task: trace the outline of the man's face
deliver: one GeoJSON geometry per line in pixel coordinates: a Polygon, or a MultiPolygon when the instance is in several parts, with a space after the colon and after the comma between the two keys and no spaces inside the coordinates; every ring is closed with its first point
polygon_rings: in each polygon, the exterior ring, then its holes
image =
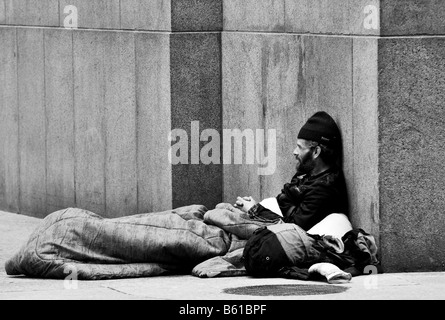
{"type": "Polygon", "coordinates": [[[297,139],[297,146],[293,153],[294,153],[295,157],[297,161],[296,168],[297,173],[301,175],[307,174],[311,173],[315,166],[315,160],[313,156],[314,148],[311,148],[307,140],[301,139],[297,139]]]}

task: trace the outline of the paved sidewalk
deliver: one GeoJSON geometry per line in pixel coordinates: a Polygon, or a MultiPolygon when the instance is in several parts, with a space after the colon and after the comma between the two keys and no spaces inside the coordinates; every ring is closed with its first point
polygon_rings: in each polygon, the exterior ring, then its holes
{"type": "Polygon", "coordinates": [[[176,276],[100,281],[80,281],[76,283],[60,280],[46,280],[7,276],[4,270],[4,262],[14,254],[26,240],[31,232],[40,223],[39,219],[4,212],[0,211],[0,300],[74,300],[189,300],[195,302],[209,300],[225,300],[229,301],[240,300],[360,300],[391,300],[395,299],[408,300],[445,300],[445,272],[433,273],[402,273],[355,277],[348,284],[334,285],[325,282],[303,281],[284,279],[258,279],[245,277],[202,279],[191,276],[176,276]]]}

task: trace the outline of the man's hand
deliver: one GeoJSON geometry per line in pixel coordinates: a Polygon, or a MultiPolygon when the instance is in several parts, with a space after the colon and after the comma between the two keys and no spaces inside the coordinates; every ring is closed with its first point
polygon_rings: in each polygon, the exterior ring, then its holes
{"type": "Polygon", "coordinates": [[[238,197],[236,203],[235,202],[235,207],[241,210],[246,213],[257,203],[252,197],[238,197]]]}

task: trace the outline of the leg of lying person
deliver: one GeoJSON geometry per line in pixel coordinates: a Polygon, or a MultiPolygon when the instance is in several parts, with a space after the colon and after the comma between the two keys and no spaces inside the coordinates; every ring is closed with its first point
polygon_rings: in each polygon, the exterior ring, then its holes
{"type": "Polygon", "coordinates": [[[276,224],[283,222],[279,216],[275,215],[272,217],[253,217],[228,203],[222,203],[217,205],[215,209],[207,211],[204,216],[204,221],[208,224],[217,226],[222,229],[243,239],[249,239],[258,228],[276,224]]]}
{"type": "Polygon", "coordinates": [[[204,217],[204,215],[208,210],[205,206],[199,205],[192,205],[190,206],[186,206],[182,207],[172,210],[172,212],[177,214],[185,220],[191,220],[195,219],[203,221],[204,217]]]}

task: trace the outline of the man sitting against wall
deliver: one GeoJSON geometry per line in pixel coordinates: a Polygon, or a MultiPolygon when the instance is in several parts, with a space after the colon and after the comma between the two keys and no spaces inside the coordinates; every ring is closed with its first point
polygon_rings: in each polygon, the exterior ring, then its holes
{"type": "MultiPolygon", "coordinates": [[[[219,222],[221,226],[248,240],[243,250],[243,257],[240,261],[236,252],[204,262],[194,268],[194,273],[200,276],[206,276],[214,271],[216,266],[226,265],[227,270],[239,268],[242,262],[250,274],[263,277],[272,276],[281,276],[302,279],[308,279],[310,273],[315,272],[325,276],[329,282],[350,280],[351,274],[341,271],[336,265],[347,267],[351,257],[347,254],[343,256],[345,246],[340,239],[346,234],[350,237],[362,237],[371,246],[373,241],[368,234],[351,233],[353,228],[348,218],[349,211],[347,191],[344,175],[339,165],[341,146],[340,130],[331,116],[325,112],[317,112],[307,121],[298,134],[297,144],[294,154],[297,162],[296,173],[289,183],[285,184],[278,197],[265,199],[258,203],[251,197],[238,197],[235,205],[221,204],[216,207],[227,209],[223,217],[217,217],[218,212],[209,211],[206,215],[208,219],[219,222]],[[327,252],[331,253],[334,251],[338,252],[329,257],[319,258],[327,252]]],[[[358,275],[360,271],[354,270],[353,274],[358,275]]]]}
{"type": "MultiPolygon", "coordinates": [[[[343,173],[338,164],[341,147],[341,141],[340,130],[331,116],[325,112],[316,112],[301,129],[298,136],[297,144],[294,154],[297,162],[296,167],[296,173],[290,183],[286,183],[281,192],[276,198],[282,216],[282,220],[286,223],[294,223],[307,231],[332,213],[339,213],[348,214],[348,199],[346,185],[343,173]]],[[[235,206],[252,217],[262,217],[266,219],[275,217],[275,213],[250,197],[238,197],[235,206]]]]}

